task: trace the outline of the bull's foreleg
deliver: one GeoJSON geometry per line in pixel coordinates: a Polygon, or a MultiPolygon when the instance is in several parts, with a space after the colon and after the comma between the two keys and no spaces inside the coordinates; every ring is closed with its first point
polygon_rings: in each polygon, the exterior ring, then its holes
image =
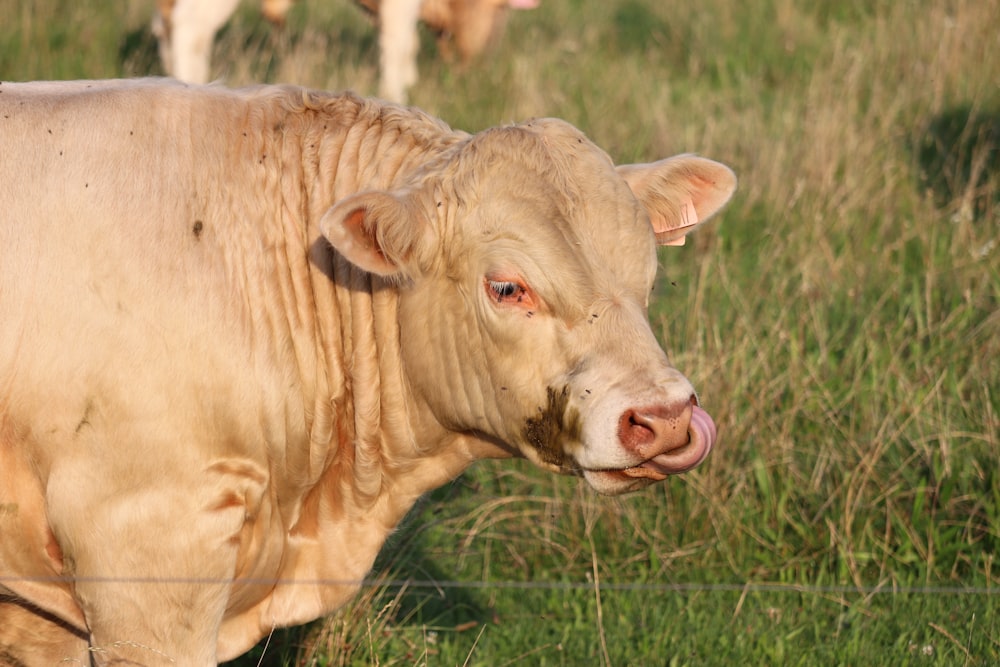
{"type": "Polygon", "coordinates": [[[48,494],[53,530],[62,548],[64,572],[74,580],[74,594],[90,628],[90,652],[95,665],[216,665],[218,633],[226,608],[247,510],[245,498],[257,492],[247,488],[258,484],[233,475],[204,474],[188,476],[188,471],[172,468],[173,475],[153,486],[110,489],[111,485],[126,477],[122,470],[111,476],[80,468],[52,473],[48,494]],[[75,494],[60,490],[76,488],[75,494]],[[77,484],[67,483],[70,475],[77,484]]]}
{"type": "Polygon", "coordinates": [[[88,665],[90,661],[86,637],[55,617],[23,601],[14,598],[8,599],[0,598],[0,667],[47,667],[53,665],[88,665]]]}

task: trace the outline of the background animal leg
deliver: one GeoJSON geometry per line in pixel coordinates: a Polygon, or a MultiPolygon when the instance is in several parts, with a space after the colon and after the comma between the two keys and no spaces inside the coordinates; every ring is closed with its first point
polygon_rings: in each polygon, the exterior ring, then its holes
{"type": "Polygon", "coordinates": [[[383,0],[380,9],[380,95],[388,100],[399,103],[406,103],[408,89],[418,81],[417,60],[419,41],[417,26],[420,10],[421,0],[383,0]]]}
{"type": "Polygon", "coordinates": [[[159,17],[160,29],[160,51],[164,67],[168,74],[181,80],[193,83],[204,83],[209,80],[213,42],[216,33],[232,15],[238,5],[238,0],[220,0],[216,2],[200,2],[196,0],[177,0],[169,17],[159,17]]]}

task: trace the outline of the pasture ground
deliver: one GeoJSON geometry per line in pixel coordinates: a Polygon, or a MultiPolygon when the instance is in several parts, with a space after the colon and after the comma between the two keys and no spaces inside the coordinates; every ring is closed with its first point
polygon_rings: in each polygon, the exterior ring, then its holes
{"type": "MultiPolygon", "coordinates": [[[[652,320],[676,366],[690,376],[720,428],[720,445],[701,469],[634,496],[598,498],[573,479],[555,479],[520,462],[483,463],[426,499],[389,543],[364,595],[344,612],[304,628],[278,632],[236,665],[1000,665],[1000,338],[1000,0],[705,0],[697,4],[657,0],[544,0],[538,11],[514,14],[498,50],[469,71],[439,62],[426,35],[413,103],[468,131],[533,116],[560,116],[576,124],[621,163],[693,151],[732,164],[742,183],[731,207],[683,248],[664,248],[652,320]]],[[[146,1],[0,0],[0,79],[131,77],[159,72],[146,1]]],[[[375,92],[377,47],[368,22],[345,0],[302,0],[282,32],[272,31],[248,2],[218,38],[214,73],[233,84],[268,81],[375,92]]]]}

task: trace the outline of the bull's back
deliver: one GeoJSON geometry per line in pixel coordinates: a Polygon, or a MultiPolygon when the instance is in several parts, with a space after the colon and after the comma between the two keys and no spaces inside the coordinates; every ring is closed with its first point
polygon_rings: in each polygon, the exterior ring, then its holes
{"type": "Polygon", "coordinates": [[[193,201],[212,199],[211,176],[194,156],[195,142],[205,156],[219,152],[191,134],[192,109],[189,101],[169,95],[170,88],[113,83],[59,83],[0,84],[0,240],[4,288],[0,301],[6,315],[61,306],[66,312],[99,311],[98,297],[126,301],[129,295],[147,291],[151,281],[173,282],[191,267],[180,265],[192,256],[183,243],[198,233],[179,228],[193,201]]]}
{"type": "MultiPolygon", "coordinates": [[[[106,423],[145,423],[147,429],[176,430],[177,424],[155,424],[168,413],[183,413],[201,397],[230,385],[242,371],[232,358],[246,357],[247,323],[235,305],[241,302],[231,238],[219,224],[231,216],[232,202],[254,198],[237,191],[241,166],[229,164],[233,151],[224,128],[236,128],[241,107],[212,94],[205,99],[187,94],[181,85],[158,82],[76,83],[0,84],[0,277],[0,417],[18,433],[48,447],[61,447],[106,423]],[[229,168],[229,190],[220,188],[219,174],[229,168]]],[[[249,250],[239,255],[245,263],[260,243],[243,238],[249,250]]]]}

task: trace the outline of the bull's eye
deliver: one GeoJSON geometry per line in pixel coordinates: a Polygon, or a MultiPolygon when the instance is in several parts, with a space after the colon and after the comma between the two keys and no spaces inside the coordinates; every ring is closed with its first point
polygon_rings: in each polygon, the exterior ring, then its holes
{"type": "Polygon", "coordinates": [[[499,299],[501,299],[514,296],[518,291],[519,287],[515,282],[495,281],[488,281],[491,292],[499,299]]]}
{"type": "Polygon", "coordinates": [[[487,275],[484,281],[484,287],[487,297],[495,303],[519,307],[526,312],[527,316],[531,317],[540,305],[534,292],[520,278],[506,275],[501,276],[495,275],[491,276],[487,275]]]}
{"type": "Polygon", "coordinates": [[[488,278],[485,282],[488,295],[490,298],[498,303],[522,303],[527,292],[525,287],[518,282],[503,280],[496,280],[488,278]]]}
{"type": "Polygon", "coordinates": [[[523,289],[521,286],[514,282],[505,281],[487,280],[488,289],[492,297],[499,302],[516,298],[523,289]]]}

